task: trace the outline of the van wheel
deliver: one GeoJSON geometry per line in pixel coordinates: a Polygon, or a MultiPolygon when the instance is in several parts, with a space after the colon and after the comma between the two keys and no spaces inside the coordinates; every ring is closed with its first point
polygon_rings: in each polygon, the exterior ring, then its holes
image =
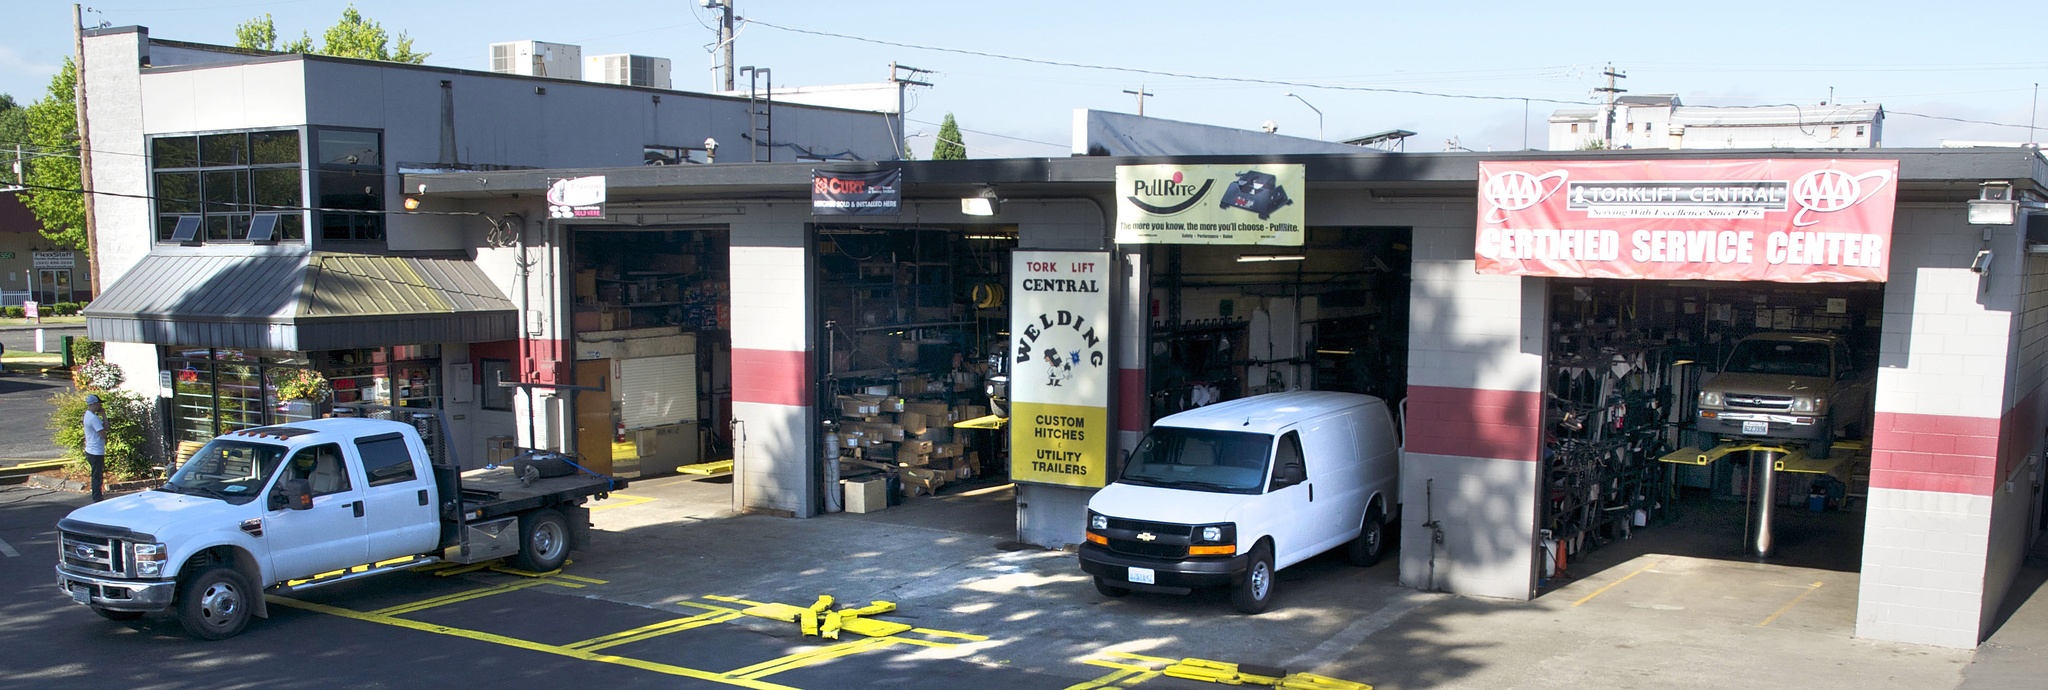
{"type": "Polygon", "coordinates": [[[566,521],[558,511],[551,509],[541,509],[522,514],[520,520],[521,550],[514,560],[515,565],[523,569],[536,572],[546,572],[559,569],[566,561],[569,548],[569,531],[566,521]]]}
{"type": "Polygon", "coordinates": [[[1264,612],[1271,604],[1275,582],[1273,563],[1270,546],[1262,542],[1251,553],[1250,562],[1241,582],[1233,585],[1231,596],[1233,607],[1242,614],[1255,615],[1264,612]]]}
{"type": "Polygon", "coordinates": [[[1126,596],[1131,593],[1130,589],[1113,585],[1103,577],[1097,576],[1093,578],[1095,589],[1103,596],[1114,598],[1126,596]]]}
{"type": "Polygon", "coordinates": [[[1347,555],[1350,562],[1356,566],[1369,567],[1377,564],[1385,553],[1385,524],[1379,508],[1375,507],[1368,510],[1364,518],[1359,535],[1349,545],[1347,555]]]}
{"type": "Polygon", "coordinates": [[[204,571],[186,581],[179,592],[177,608],[179,621],[188,633],[203,640],[220,640],[235,636],[243,630],[250,617],[250,596],[260,596],[239,572],[227,567],[215,567],[204,571]]]}
{"type": "Polygon", "coordinates": [[[138,619],[144,616],[144,612],[136,611],[128,611],[114,610],[101,607],[92,607],[93,612],[106,619],[112,621],[129,621],[138,619]]]}

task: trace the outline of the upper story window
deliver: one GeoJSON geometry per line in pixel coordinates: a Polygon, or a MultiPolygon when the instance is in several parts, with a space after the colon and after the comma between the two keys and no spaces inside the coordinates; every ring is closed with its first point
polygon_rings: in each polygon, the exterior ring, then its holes
{"type": "Polygon", "coordinates": [[[305,234],[303,181],[300,133],[296,130],[261,131],[154,137],[150,143],[157,216],[157,240],[162,241],[250,242],[252,225],[256,226],[258,238],[303,241],[305,234]]]}
{"type": "Polygon", "coordinates": [[[319,212],[319,239],[324,242],[382,242],[385,238],[384,208],[385,180],[380,132],[323,128],[315,130],[314,164],[319,212]]]}

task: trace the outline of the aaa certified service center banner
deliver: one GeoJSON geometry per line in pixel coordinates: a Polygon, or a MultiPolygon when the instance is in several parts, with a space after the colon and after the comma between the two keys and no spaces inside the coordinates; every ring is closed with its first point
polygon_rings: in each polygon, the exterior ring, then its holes
{"type": "Polygon", "coordinates": [[[1649,160],[1581,162],[1481,162],[1479,177],[1478,222],[1475,253],[1477,271],[1481,274],[1641,279],[1807,282],[1883,282],[1887,277],[1897,179],[1897,160],[1649,160]]]}
{"type": "Polygon", "coordinates": [[[1012,295],[1009,362],[1010,380],[1011,477],[1012,481],[1099,488],[1108,482],[1109,442],[1113,435],[1108,414],[1110,377],[1116,373],[1108,360],[1110,254],[1105,252],[1019,251],[1012,253],[1012,295]]]}
{"type": "Polygon", "coordinates": [[[1118,166],[1116,170],[1117,222],[1115,242],[1122,244],[1185,244],[1299,246],[1303,245],[1305,212],[1296,196],[1303,194],[1303,166],[1298,164],[1212,165],[1164,165],[1118,166]]]}

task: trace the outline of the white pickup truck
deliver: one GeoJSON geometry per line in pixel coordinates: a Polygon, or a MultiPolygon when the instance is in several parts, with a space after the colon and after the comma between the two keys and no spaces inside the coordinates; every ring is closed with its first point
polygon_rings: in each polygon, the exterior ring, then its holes
{"type": "Polygon", "coordinates": [[[626,486],[624,481],[586,473],[541,472],[540,465],[568,466],[560,458],[464,473],[455,465],[433,463],[418,430],[404,422],[340,417],[249,429],[216,437],[195,454],[161,487],[78,508],[57,524],[61,534],[57,584],[67,596],[111,620],[127,620],[170,610],[188,632],[202,639],[223,639],[238,634],[253,615],[268,617],[263,592],[286,593],[437,561],[472,563],[511,556],[519,567],[535,571],[554,570],[588,541],[589,517],[583,502],[626,486]]]}

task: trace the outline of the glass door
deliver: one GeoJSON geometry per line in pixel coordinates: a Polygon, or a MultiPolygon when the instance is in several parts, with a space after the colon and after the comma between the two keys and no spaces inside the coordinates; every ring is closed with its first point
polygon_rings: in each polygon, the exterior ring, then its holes
{"type": "Polygon", "coordinates": [[[48,305],[72,301],[71,269],[37,269],[37,280],[34,291],[36,296],[35,301],[42,305],[48,305]]]}

